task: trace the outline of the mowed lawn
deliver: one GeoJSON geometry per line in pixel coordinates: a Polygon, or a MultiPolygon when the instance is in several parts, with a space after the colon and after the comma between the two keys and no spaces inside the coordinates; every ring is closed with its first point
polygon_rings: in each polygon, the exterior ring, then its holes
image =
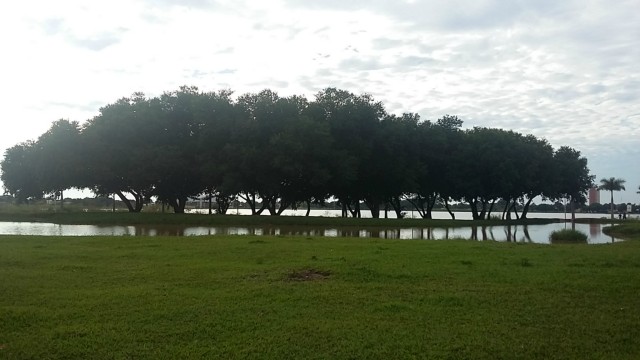
{"type": "Polygon", "coordinates": [[[408,359],[412,358],[487,359],[640,359],[640,240],[604,245],[540,245],[466,241],[438,241],[286,237],[56,237],[4,236],[0,238],[0,359],[339,359],[408,359]]]}

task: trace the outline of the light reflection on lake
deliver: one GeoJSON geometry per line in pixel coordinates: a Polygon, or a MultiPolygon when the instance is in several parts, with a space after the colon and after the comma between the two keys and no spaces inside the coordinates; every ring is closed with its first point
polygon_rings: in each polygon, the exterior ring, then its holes
{"type": "MultiPolygon", "coordinates": [[[[107,226],[85,225],[69,225],[46,223],[20,222],[0,222],[0,235],[32,235],[55,236],[196,236],[219,235],[249,235],[260,236],[264,235],[338,237],[381,238],[386,239],[416,239],[433,240],[466,239],[482,241],[520,242],[549,244],[549,234],[553,231],[571,227],[570,223],[554,223],[542,225],[523,225],[445,228],[424,228],[406,227],[400,228],[314,227],[290,226],[258,226],[254,227],[232,226],[107,226]]],[[[589,236],[588,243],[593,244],[609,243],[616,242],[621,240],[602,234],[602,224],[576,224],[575,228],[589,236]]]]}
{"type": "MultiPolygon", "coordinates": [[[[526,216],[530,219],[551,219],[570,220],[572,213],[543,213],[531,212],[526,216]]],[[[309,216],[316,217],[341,217],[341,211],[334,209],[312,209],[309,216]]],[[[576,218],[581,219],[596,218],[594,219],[604,218],[608,218],[609,215],[600,213],[575,213],[576,218]]],[[[472,213],[469,211],[454,211],[455,220],[472,220],[472,213]]],[[[305,216],[307,210],[299,209],[297,210],[287,209],[282,213],[282,216],[305,216]]],[[[238,209],[230,208],[227,213],[229,215],[251,215],[251,210],[243,208],[238,209]]],[[[432,219],[451,219],[451,215],[446,211],[432,211],[432,219]]],[[[208,209],[203,208],[187,209],[187,213],[200,214],[208,214],[208,209]]],[[[419,213],[415,211],[407,210],[403,217],[420,219],[419,213]]],[[[371,218],[371,213],[367,210],[362,210],[362,218],[371,218]]],[[[396,217],[394,211],[390,211],[386,214],[388,218],[395,219],[396,217]]],[[[386,217],[384,211],[380,211],[380,218],[386,217]]],[[[261,216],[270,216],[268,211],[264,211],[261,216]]],[[[636,215],[631,215],[631,217],[639,217],[636,215]]]]}

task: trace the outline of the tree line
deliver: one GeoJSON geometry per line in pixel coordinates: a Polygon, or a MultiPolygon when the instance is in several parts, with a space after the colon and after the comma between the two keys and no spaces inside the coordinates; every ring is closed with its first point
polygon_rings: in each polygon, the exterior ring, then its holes
{"type": "Polygon", "coordinates": [[[338,199],[344,216],[359,217],[365,206],[376,219],[382,210],[394,211],[399,218],[403,213],[402,200],[407,200],[423,218],[429,218],[437,200],[447,206],[452,202],[468,202],[475,220],[487,218],[493,213],[500,213],[503,218],[525,217],[534,197],[584,203],[585,192],[593,183],[586,160],[576,149],[565,146],[555,149],[544,139],[496,128],[478,127],[462,130],[463,121],[456,116],[446,115],[435,121],[423,120],[415,113],[391,114],[369,94],[357,95],[344,90],[328,88],[317,93],[312,101],[298,95],[283,97],[270,90],[233,96],[232,91],[201,92],[195,87],[185,87],[155,97],[136,93],[101,108],[98,115],[82,124],[75,121],[58,120],[36,140],[18,144],[6,150],[1,166],[5,190],[20,202],[72,188],[88,188],[100,195],[116,194],[132,212],[139,212],[152,198],[170,205],[176,213],[183,213],[189,197],[205,196],[215,204],[217,213],[224,214],[235,199],[246,202],[254,214],[280,215],[285,209],[324,203],[328,199],[338,199]],[[495,209],[498,199],[506,206],[495,209]],[[517,204],[523,206],[521,214],[516,211],[517,204]]]}

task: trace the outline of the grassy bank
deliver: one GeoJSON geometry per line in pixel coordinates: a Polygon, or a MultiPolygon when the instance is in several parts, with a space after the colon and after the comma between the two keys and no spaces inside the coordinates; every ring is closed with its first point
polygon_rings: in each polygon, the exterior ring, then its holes
{"type": "Polygon", "coordinates": [[[640,240],[640,221],[636,220],[629,220],[620,223],[614,226],[607,227],[603,229],[603,232],[609,235],[621,238],[624,238],[640,240]]]}
{"type": "Polygon", "coordinates": [[[359,358],[378,359],[401,358],[546,359],[550,358],[635,359],[640,355],[640,310],[637,305],[640,288],[640,234],[629,230],[626,236],[636,240],[618,244],[596,246],[564,245],[560,246],[462,241],[406,241],[355,239],[268,237],[72,237],[0,237],[0,359],[78,358],[305,358],[312,359],[359,358]]]}

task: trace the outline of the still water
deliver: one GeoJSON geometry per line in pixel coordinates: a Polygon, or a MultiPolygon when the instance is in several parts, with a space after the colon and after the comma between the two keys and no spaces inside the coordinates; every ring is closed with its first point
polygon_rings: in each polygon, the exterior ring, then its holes
{"type": "MultiPolygon", "coordinates": [[[[572,227],[567,223],[555,223],[543,225],[522,225],[446,228],[427,228],[409,227],[395,228],[315,227],[287,226],[258,226],[252,227],[232,226],[107,226],[85,225],[68,225],[48,223],[18,222],[0,222],[0,235],[32,235],[55,236],[94,236],[98,235],[115,236],[193,236],[216,235],[252,235],[256,236],[269,235],[294,236],[349,237],[395,239],[419,239],[430,240],[469,239],[481,241],[521,242],[549,244],[549,235],[552,231],[572,227]]],[[[613,243],[621,240],[602,234],[602,224],[576,224],[575,228],[589,236],[588,243],[593,244],[613,243]]]]}
{"type": "MultiPolygon", "coordinates": [[[[530,212],[527,216],[531,219],[571,219],[571,213],[542,213],[530,212]]],[[[340,217],[342,212],[338,209],[312,209],[309,216],[324,217],[340,217]]],[[[576,218],[586,219],[587,218],[608,218],[610,215],[599,213],[600,214],[590,213],[576,213],[576,218]]],[[[472,214],[468,211],[454,211],[455,220],[472,220],[472,214]]],[[[229,215],[251,215],[251,210],[243,208],[231,208],[227,211],[229,215]]],[[[294,210],[288,209],[283,212],[282,216],[305,216],[307,209],[302,209],[294,210]]],[[[451,219],[451,215],[445,211],[433,211],[432,214],[433,219],[451,219]]],[[[415,211],[408,210],[403,212],[405,213],[405,218],[420,218],[419,214],[415,211]]],[[[208,213],[208,209],[204,208],[197,208],[195,209],[188,209],[187,212],[204,214],[208,213]]],[[[371,213],[367,210],[363,210],[361,214],[363,218],[371,218],[371,213]]],[[[395,214],[392,210],[387,213],[388,218],[396,218],[395,214]]],[[[386,217],[384,211],[380,211],[380,218],[386,217]]],[[[266,210],[261,214],[264,216],[270,216],[266,210]]],[[[639,216],[635,214],[630,218],[636,218],[639,216]]],[[[501,212],[493,213],[495,215],[501,215],[501,212]]],[[[206,207],[205,203],[202,207],[206,207]]]]}

